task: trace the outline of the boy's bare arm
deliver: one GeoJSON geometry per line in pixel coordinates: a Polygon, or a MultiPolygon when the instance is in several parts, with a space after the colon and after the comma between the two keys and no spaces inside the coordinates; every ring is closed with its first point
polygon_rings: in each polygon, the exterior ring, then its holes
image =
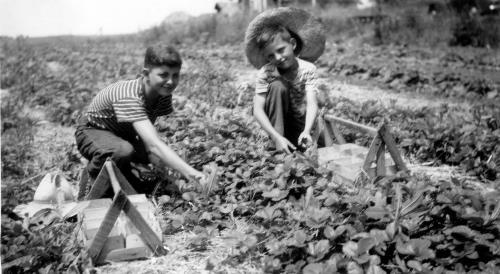
{"type": "Polygon", "coordinates": [[[188,164],[181,158],[166,144],[162,141],[158,135],[156,130],[151,121],[147,120],[143,120],[132,123],[134,128],[145,145],[147,150],[152,154],[161,160],[162,163],[175,170],[179,172],[187,178],[193,177],[198,178],[203,178],[204,174],[198,171],[192,167],[188,164]]]}
{"type": "Polygon", "coordinates": [[[313,91],[307,91],[306,94],[306,118],[305,123],[304,132],[310,133],[315,121],[318,111],[318,105],[316,93],[313,91]]]}
{"type": "Polygon", "coordinates": [[[283,149],[286,153],[291,153],[289,147],[296,149],[294,145],[287,139],[283,136],[274,128],[264,110],[265,102],[265,94],[256,94],[254,97],[254,107],[253,112],[256,119],[262,127],[270,136],[275,142],[278,150],[283,149]]]}
{"type": "Polygon", "coordinates": [[[314,91],[310,90],[306,92],[306,111],[305,126],[303,132],[300,134],[298,142],[300,144],[304,142],[304,139],[307,139],[307,143],[312,142],[311,131],[312,128],[314,124],[318,111],[318,106],[316,94],[314,91]]]}

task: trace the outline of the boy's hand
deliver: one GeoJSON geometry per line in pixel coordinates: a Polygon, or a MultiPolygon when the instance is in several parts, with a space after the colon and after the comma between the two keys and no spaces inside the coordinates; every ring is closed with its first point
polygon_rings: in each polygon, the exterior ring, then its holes
{"type": "Polygon", "coordinates": [[[298,141],[299,146],[306,148],[312,145],[312,138],[310,134],[311,133],[306,132],[302,132],[299,136],[298,141]]]}
{"type": "Polygon", "coordinates": [[[286,138],[282,136],[279,136],[279,137],[275,139],[276,149],[281,151],[285,151],[287,154],[291,154],[292,151],[296,150],[296,147],[286,138]]]}
{"type": "Polygon", "coordinates": [[[194,171],[190,174],[191,179],[192,178],[195,179],[195,180],[200,182],[202,181],[206,181],[207,179],[207,175],[202,172],[196,170],[194,171]]]}

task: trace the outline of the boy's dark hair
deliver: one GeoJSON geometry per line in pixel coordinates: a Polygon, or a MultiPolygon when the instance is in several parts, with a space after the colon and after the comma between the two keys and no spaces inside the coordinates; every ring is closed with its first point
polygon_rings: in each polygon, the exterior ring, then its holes
{"type": "Polygon", "coordinates": [[[149,68],[161,66],[165,65],[171,67],[182,67],[182,60],[179,53],[176,49],[171,46],[167,45],[155,45],[147,48],[146,50],[144,62],[144,67],[149,68]]]}
{"type": "Polygon", "coordinates": [[[270,25],[263,29],[256,39],[256,44],[259,49],[262,50],[270,44],[278,35],[285,41],[290,41],[291,38],[294,38],[296,41],[296,47],[294,52],[297,56],[299,54],[302,48],[302,41],[298,35],[281,25],[270,25]]]}

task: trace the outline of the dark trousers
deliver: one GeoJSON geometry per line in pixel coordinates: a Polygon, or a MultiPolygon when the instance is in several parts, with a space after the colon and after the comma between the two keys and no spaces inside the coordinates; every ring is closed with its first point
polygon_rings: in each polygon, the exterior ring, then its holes
{"type": "Polygon", "coordinates": [[[124,139],[107,130],[98,129],[88,125],[86,118],[84,116],[80,121],[75,134],[77,147],[79,151],[89,162],[86,168],[92,182],[96,179],[107,158],[111,158],[131,185],[140,193],[141,183],[137,177],[131,171],[130,161],[138,163],[149,163],[149,159],[144,144],[137,138],[124,139]]]}
{"type": "Polygon", "coordinates": [[[300,134],[304,129],[305,125],[305,115],[293,113],[290,106],[290,88],[286,83],[281,80],[276,80],[270,84],[266,98],[264,110],[275,130],[290,141],[290,142],[296,146],[298,145],[298,138],[300,134]]]}

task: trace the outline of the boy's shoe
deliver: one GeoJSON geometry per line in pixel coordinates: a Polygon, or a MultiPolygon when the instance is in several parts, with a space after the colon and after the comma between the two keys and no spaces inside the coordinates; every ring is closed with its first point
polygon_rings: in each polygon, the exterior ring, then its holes
{"type": "Polygon", "coordinates": [[[143,182],[155,182],[159,180],[160,178],[159,174],[153,170],[148,166],[143,164],[131,163],[132,170],[131,168],[131,170],[134,175],[135,176],[143,182]]]}
{"type": "Polygon", "coordinates": [[[157,184],[161,182],[161,176],[153,169],[147,165],[135,163],[131,163],[131,173],[135,176],[137,180],[133,180],[137,183],[133,183],[133,187],[135,188],[138,193],[144,193],[149,194],[153,192],[157,184]]]}

